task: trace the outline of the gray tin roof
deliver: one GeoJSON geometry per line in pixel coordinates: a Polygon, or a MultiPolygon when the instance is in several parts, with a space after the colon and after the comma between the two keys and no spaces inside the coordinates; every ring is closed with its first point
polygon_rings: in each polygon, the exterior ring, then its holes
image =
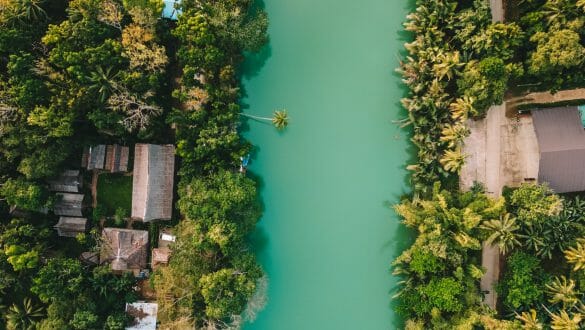
{"type": "Polygon", "coordinates": [[[536,110],[531,111],[540,152],[540,156],[538,182],[547,183],[555,192],[560,193],[579,191],[585,191],[585,130],[582,124],[580,114],[577,107],[561,107],[536,110]]]}

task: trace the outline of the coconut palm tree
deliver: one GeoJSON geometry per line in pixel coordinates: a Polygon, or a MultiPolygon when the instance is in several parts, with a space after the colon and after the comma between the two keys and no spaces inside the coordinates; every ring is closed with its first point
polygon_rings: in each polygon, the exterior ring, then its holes
{"type": "Polygon", "coordinates": [[[464,96],[457,99],[448,106],[451,112],[451,117],[455,120],[465,121],[470,115],[474,115],[477,113],[473,105],[475,100],[471,97],[467,96],[464,96]]]}
{"type": "Polygon", "coordinates": [[[501,254],[506,254],[515,247],[521,245],[518,239],[518,233],[519,227],[516,222],[516,218],[510,217],[510,213],[507,213],[498,219],[486,221],[479,227],[489,232],[489,236],[486,240],[486,243],[491,244],[495,244],[498,248],[501,254]]]}
{"type": "Polygon", "coordinates": [[[575,247],[571,247],[564,251],[565,257],[568,263],[573,264],[573,271],[577,271],[585,268],[585,239],[581,238],[578,239],[575,247]]]}
{"type": "Polygon", "coordinates": [[[442,130],[440,140],[442,142],[446,142],[448,148],[454,148],[460,145],[463,141],[469,134],[469,130],[462,122],[458,122],[454,124],[447,124],[442,130]]]}
{"type": "Polygon", "coordinates": [[[47,19],[47,15],[44,9],[40,6],[43,1],[35,0],[20,0],[20,7],[21,15],[30,21],[34,21],[45,20],[47,19]]]}
{"type": "Polygon", "coordinates": [[[289,118],[286,110],[285,109],[281,110],[275,110],[272,118],[256,116],[243,113],[240,113],[242,116],[257,120],[266,121],[270,121],[277,129],[281,130],[287,127],[288,125],[289,118]]]}
{"type": "Polygon", "coordinates": [[[466,156],[462,153],[461,148],[457,147],[456,149],[452,150],[446,150],[444,154],[439,161],[440,163],[446,171],[450,172],[459,173],[464,164],[466,156]]]}
{"type": "Polygon", "coordinates": [[[523,324],[521,329],[528,330],[541,330],[543,329],[543,325],[538,319],[536,311],[532,309],[528,312],[523,312],[519,315],[520,314],[516,314],[516,319],[520,320],[523,324]]]}
{"type": "Polygon", "coordinates": [[[564,308],[571,307],[575,305],[579,301],[575,281],[571,279],[567,280],[568,279],[564,276],[559,277],[555,277],[551,284],[546,284],[547,292],[550,296],[549,301],[552,304],[562,303],[564,308]]]}
{"type": "Polygon", "coordinates": [[[579,325],[582,320],[582,315],[579,313],[574,313],[572,317],[568,315],[568,314],[565,310],[561,310],[559,314],[554,314],[549,312],[552,320],[551,325],[551,329],[556,330],[579,330],[579,325]]]}
{"type": "Polygon", "coordinates": [[[44,315],[42,307],[35,306],[32,302],[30,298],[25,298],[22,305],[13,304],[8,310],[6,315],[7,325],[7,329],[22,330],[31,330],[35,328],[35,324],[40,320],[41,320],[44,315]]]}
{"type": "Polygon", "coordinates": [[[98,66],[95,71],[91,72],[88,78],[90,84],[88,90],[91,91],[96,91],[98,95],[101,102],[105,102],[112,93],[116,90],[117,86],[116,80],[119,76],[119,72],[113,72],[111,66],[106,69],[100,66],[98,66]]]}

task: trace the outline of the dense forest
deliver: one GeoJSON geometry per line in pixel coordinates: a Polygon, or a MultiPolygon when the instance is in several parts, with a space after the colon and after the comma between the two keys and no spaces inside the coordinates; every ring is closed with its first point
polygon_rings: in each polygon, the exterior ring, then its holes
{"type": "Polygon", "coordinates": [[[412,172],[412,196],[406,197],[394,208],[405,225],[415,232],[414,243],[393,262],[395,274],[404,278],[396,295],[398,312],[405,317],[407,329],[581,329],[585,315],[585,279],[583,271],[585,263],[585,204],[579,194],[562,196],[555,193],[545,185],[528,184],[506,189],[498,200],[488,197],[480,182],[469,191],[459,191],[457,174],[466,160],[462,152],[463,142],[468,133],[467,120],[483,118],[491,105],[500,104],[507,95],[515,95],[537,90],[556,92],[561,89],[585,87],[583,73],[585,2],[568,0],[533,0],[508,2],[506,23],[492,23],[489,7],[485,1],[419,0],[405,23],[405,29],[411,33],[412,41],[404,45],[407,52],[399,70],[410,91],[402,103],[409,113],[403,124],[412,127],[412,140],[418,150],[417,162],[408,167],[412,172]],[[486,270],[481,267],[482,241],[499,248],[504,271],[497,286],[498,306],[494,311],[483,305],[479,282],[486,270]]]}
{"type": "Polygon", "coordinates": [[[239,66],[246,52],[258,51],[266,41],[267,15],[248,0],[220,1],[181,1],[179,21],[162,18],[163,2],[156,0],[75,0],[70,1],[0,0],[0,329],[124,329],[129,320],[124,311],[124,304],[140,298],[134,289],[138,280],[130,274],[116,275],[105,265],[89,265],[79,260],[80,252],[99,250],[101,226],[124,226],[124,209],[111,217],[98,208],[87,212],[93,223],[91,232],[72,238],[59,237],[52,228],[59,218],[52,214],[56,199],[46,183],[66,169],[78,168],[83,147],[100,143],[132,144],[138,142],[176,144],[178,160],[178,210],[171,222],[132,225],[148,230],[152,238],[157,237],[159,227],[166,226],[177,236],[169,265],[158,269],[151,275],[150,286],[156,291],[161,328],[172,329],[191,327],[217,329],[237,326],[263,304],[256,287],[263,285],[263,272],[249,249],[246,237],[261,215],[255,181],[238,172],[240,161],[252,147],[241,138],[238,130],[241,123],[239,66]]]}

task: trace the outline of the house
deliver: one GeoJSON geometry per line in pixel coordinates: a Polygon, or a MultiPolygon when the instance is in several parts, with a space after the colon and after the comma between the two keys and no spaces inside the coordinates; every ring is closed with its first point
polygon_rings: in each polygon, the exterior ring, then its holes
{"type": "Polygon", "coordinates": [[[115,144],[113,145],[107,145],[106,149],[105,170],[112,172],[110,173],[124,172],[128,172],[129,152],[129,147],[115,144]]]}
{"type": "Polygon", "coordinates": [[[138,271],[147,267],[148,239],[148,232],[143,230],[135,230],[116,228],[104,228],[102,234],[102,245],[100,253],[100,264],[109,263],[113,271],[138,271]]]}
{"type": "Polygon", "coordinates": [[[136,144],[134,158],[134,170],[132,200],[132,210],[131,215],[133,219],[147,222],[155,220],[170,220],[172,216],[174,179],[175,149],[173,145],[136,144]]]}
{"type": "MultiPolygon", "coordinates": [[[[91,146],[87,151],[87,169],[90,170],[98,169],[99,170],[104,169],[106,150],[106,145],[99,145],[95,146],[91,146]]],[[[82,158],[82,162],[85,157],[84,155],[82,158]]]]}
{"type": "Polygon", "coordinates": [[[140,302],[141,301],[133,303],[126,303],[126,307],[125,310],[128,315],[134,319],[126,329],[127,330],[155,330],[156,328],[158,308],[158,304],[154,303],[140,302]]]}
{"type": "Polygon", "coordinates": [[[57,231],[58,235],[62,237],[76,237],[78,234],[86,232],[88,228],[88,223],[87,218],[73,217],[64,217],[60,217],[58,223],[54,227],[57,231]]]}
{"type": "Polygon", "coordinates": [[[57,177],[53,179],[48,181],[49,185],[49,191],[60,192],[78,193],[81,191],[82,185],[83,180],[79,170],[66,170],[57,177]]]}
{"type": "Polygon", "coordinates": [[[83,203],[84,201],[84,194],[66,193],[56,193],[56,201],[54,205],[54,212],[56,215],[70,217],[83,217],[82,211],[84,207],[83,203]]]}
{"type": "Polygon", "coordinates": [[[581,114],[578,107],[557,107],[559,108],[539,109],[531,111],[533,121],[539,149],[538,183],[547,183],[557,193],[585,191],[585,131],[581,114]]]}

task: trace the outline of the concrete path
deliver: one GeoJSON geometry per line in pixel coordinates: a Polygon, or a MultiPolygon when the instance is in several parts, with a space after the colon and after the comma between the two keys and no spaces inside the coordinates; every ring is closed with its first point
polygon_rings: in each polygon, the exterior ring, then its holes
{"type": "Polygon", "coordinates": [[[504,14],[503,1],[501,0],[490,0],[490,5],[492,16],[492,21],[495,22],[503,22],[504,20],[504,14]]]}
{"type": "MultiPolygon", "coordinates": [[[[485,119],[474,121],[469,121],[470,135],[466,138],[463,149],[467,156],[466,162],[460,174],[460,185],[462,190],[468,190],[475,181],[483,183],[488,194],[495,198],[500,197],[504,186],[517,186],[528,179],[537,178],[538,174],[539,151],[531,115],[516,116],[511,118],[506,117],[506,104],[490,107],[485,119]]],[[[484,244],[482,252],[482,265],[487,271],[481,281],[480,287],[482,291],[487,292],[484,301],[488,306],[495,309],[497,298],[494,287],[499,277],[499,249],[484,244]]]]}

